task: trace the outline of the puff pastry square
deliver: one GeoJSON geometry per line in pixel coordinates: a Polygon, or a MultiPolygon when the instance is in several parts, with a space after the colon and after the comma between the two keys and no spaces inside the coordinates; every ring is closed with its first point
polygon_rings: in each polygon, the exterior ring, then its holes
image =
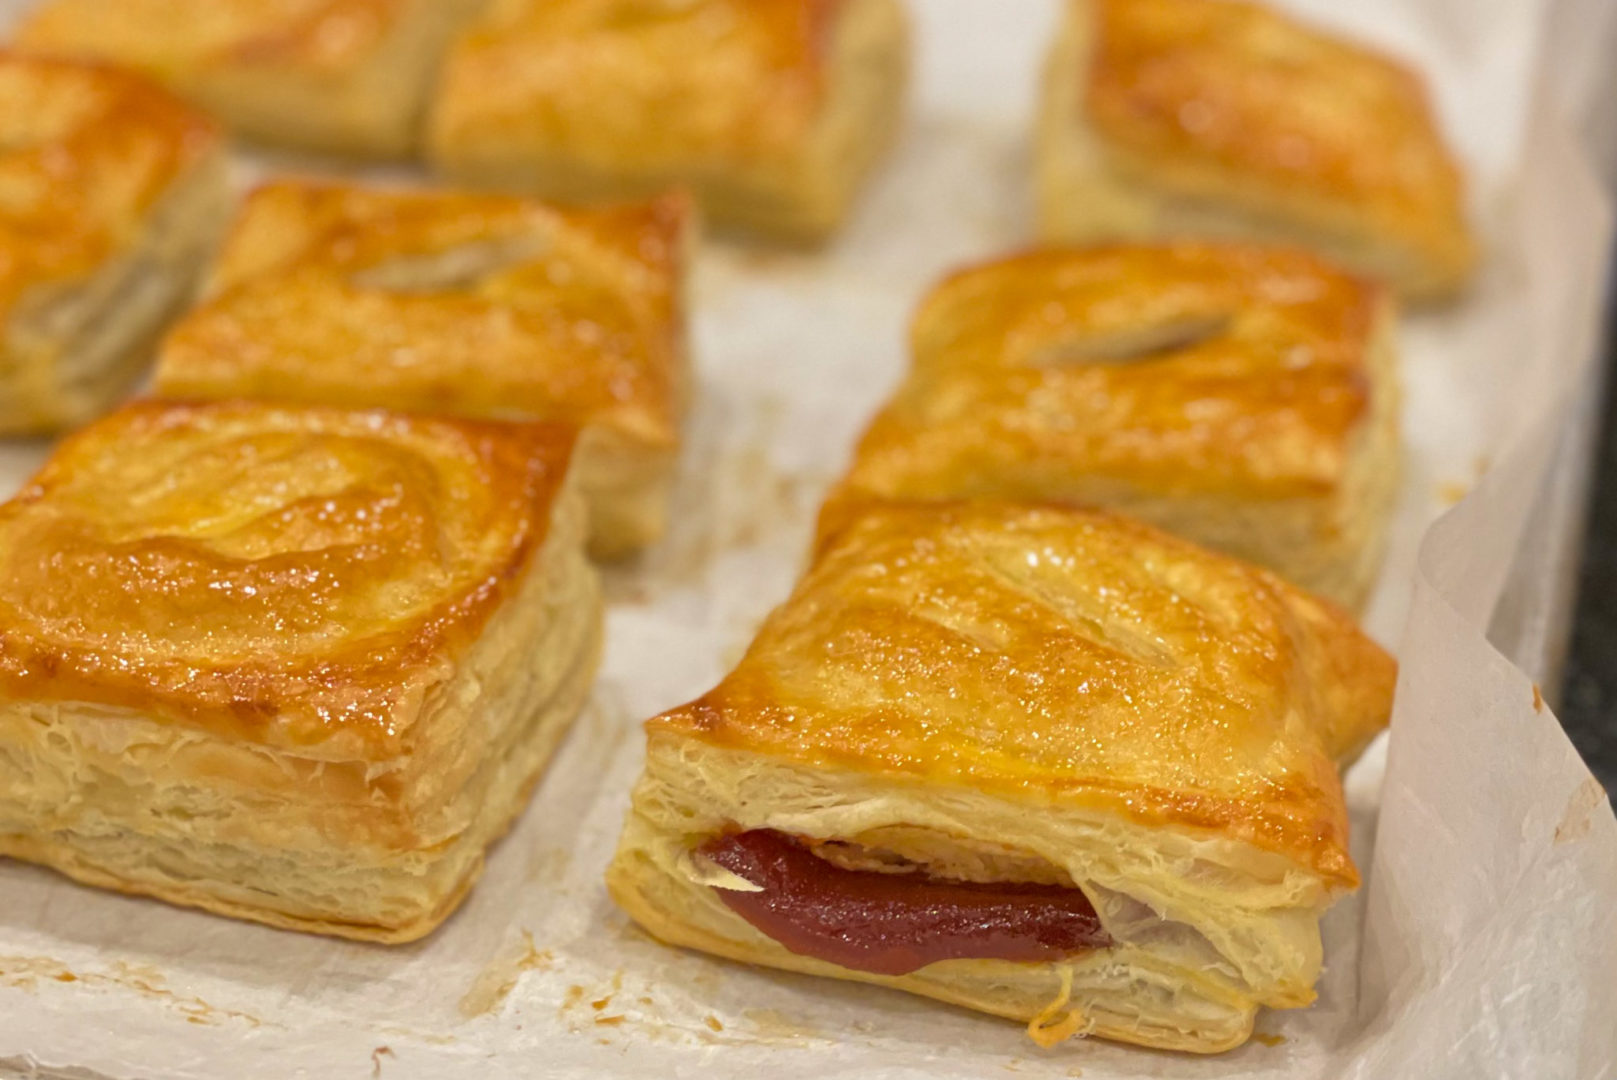
{"type": "Polygon", "coordinates": [[[1407,297],[1428,300],[1449,296],[1465,283],[1477,256],[1466,222],[1462,173],[1444,142],[1420,77],[1393,59],[1293,21],[1261,4],[1232,0],[1066,0],[1066,18],[1047,68],[1037,148],[1036,183],[1042,233],[1049,242],[1084,242],[1225,236],[1306,244],[1357,270],[1388,281],[1407,297]]]}
{"type": "Polygon", "coordinates": [[[18,40],[31,49],[101,58],[146,71],[225,120],[236,132],[262,142],[360,157],[399,157],[416,148],[424,106],[444,51],[454,31],[475,13],[486,0],[47,0],[19,27],[18,40]]]}
{"type": "Polygon", "coordinates": [[[1352,608],[1361,605],[1373,585],[1399,483],[1399,391],[1392,303],[1384,291],[1297,250],[1185,243],[1179,245],[1043,250],[975,267],[948,278],[923,302],[912,327],[913,366],[909,376],[864,434],[849,472],[821,514],[829,528],[851,507],[873,500],[1000,496],[1109,506],[1230,554],[1266,565],[1304,587],[1352,608]]]}
{"type": "Polygon", "coordinates": [[[908,32],[900,0],[494,0],[484,16],[457,42],[446,62],[429,125],[429,153],[440,169],[456,179],[560,198],[637,197],[675,184],[695,191],[707,217],[719,224],[786,239],[816,240],[843,221],[864,178],[895,134],[907,77],[908,32]]]}
{"type": "Polygon", "coordinates": [[[607,883],[615,900],[661,940],[747,962],[894,987],[1024,1022],[1042,1044],[1086,1033],[1162,1048],[1215,1052],[1245,1041],[1257,1008],[1308,1005],[1322,964],[1318,919],[1336,896],[1357,886],[1337,763],[1353,758],[1388,719],[1396,667],[1340,613],[1266,573],[1107,512],[984,502],[878,507],[832,537],[790,599],[770,616],[739,665],[714,691],[648,722],[647,761],[607,883]],[[953,918],[987,904],[987,918],[953,918]]]}
{"type": "Polygon", "coordinates": [[[0,51],[0,434],[43,433],[84,422],[113,404],[135,381],[165,323],[189,300],[201,266],[223,223],[227,198],[221,141],[209,120],[140,77],[98,65],[53,60],[0,51]]]}
{"type": "Polygon", "coordinates": [[[249,195],[212,276],[209,299],[174,327],[162,345],[156,379],[160,394],[182,398],[247,397],[501,418],[542,418],[588,426],[580,452],[581,485],[591,508],[593,549],[601,556],[624,555],[661,534],[678,445],[687,382],[682,293],[692,222],[686,199],[677,195],[617,208],[570,211],[520,199],[287,181],[269,184],[249,195]]]}
{"type": "Polygon", "coordinates": [[[50,866],[83,882],[288,928],[392,943],[422,937],[450,914],[478,876],[486,849],[509,824],[586,696],[599,651],[600,605],[597,579],[583,555],[583,511],[568,476],[574,429],[245,403],[185,404],[133,404],[67,439],[19,496],[0,507],[0,853],[50,866]]]}

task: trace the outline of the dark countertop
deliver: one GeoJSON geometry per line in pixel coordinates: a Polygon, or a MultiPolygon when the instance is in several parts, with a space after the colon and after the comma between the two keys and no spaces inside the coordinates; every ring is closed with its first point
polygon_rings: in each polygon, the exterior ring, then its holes
{"type": "Polygon", "coordinates": [[[1606,340],[1607,388],[1593,482],[1575,617],[1559,714],[1572,740],[1607,790],[1617,796],[1617,314],[1608,319],[1606,340]]]}

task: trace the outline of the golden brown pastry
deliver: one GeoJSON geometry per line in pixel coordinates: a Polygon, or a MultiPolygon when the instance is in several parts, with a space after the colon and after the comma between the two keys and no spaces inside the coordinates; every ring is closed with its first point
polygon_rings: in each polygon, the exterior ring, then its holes
{"type": "Polygon", "coordinates": [[[601,555],[622,555],[656,538],[663,529],[686,392],[683,283],[692,222],[685,198],[672,196],[633,206],[572,211],[514,198],[278,181],[249,196],[212,277],[209,300],[179,323],[162,345],[157,376],[159,393],[180,398],[250,397],[498,418],[543,418],[590,426],[580,451],[580,482],[590,506],[593,548],[601,555]]]}
{"type": "Polygon", "coordinates": [[[1304,587],[1351,607],[1361,605],[1374,582],[1399,481],[1399,392],[1392,304],[1383,291],[1297,250],[1184,243],[1170,246],[1046,250],[981,265],[948,277],[922,304],[912,326],[913,371],[863,436],[848,474],[829,499],[821,523],[831,528],[850,506],[875,500],[998,496],[1105,505],[1272,569],[1304,587]]]}
{"type": "Polygon", "coordinates": [[[401,156],[413,150],[430,86],[452,32],[480,9],[483,0],[47,0],[19,27],[18,40],[30,49],[103,58],[146,71],[222,118],[234,131],[263,142],[356,156],[401,156]]]}
{"type": "Polygon", "coordinates": [[[860,184],[895,134],[907,77],[908,33],[900,0],[494,0],[484,16],[459,40],[447,59],[429,125],[429,152],[440,169],[457,179],[558,198],[638,197],[678,184],[694,190],[707,216],[719,224],[786,238],[816,239],[832,231],[846,215],[860,184]]]}
{"type": "Polygon", "coordinates": [[[1048,65],[1037,149],[1037,188],[1042,234],[1054,242],[1229,236],[1307,244],[1353,269],[1384,279],[1410,298],[1435,300],[1461,288],[1477,257],[1466,223],[1462,174],[1442,139],[1421,79],[1396,61],[1243,0],[1066,0],[1065,23],[1048,65]]]}
{"type": "Polygon", "coordinates": [[[0,433],[43,433],[84,422],[113,404],[135,380],[163,326],[189,298],[202,263],[224,220],[227,198],[221,139],[206,118],[140,77],[99,65],[52,60],[0,51],[0,433]]]}
{"type": "Polygon", "coordinates": [[[0,853],[53,867],[83,882],[288,928],[387,942],[414,940],[433,930],[468,893],[490,845],[515,816],[587,693],[599,651],[600,603],[596,575],[583,557],[583,510],[569,478],[574,429],[242,403],[188,404],[133,404],[67,439],[19,496],[0,507],[0,853]]]}
{"type": "Polygon", "coordinates": [[[1209,1052],[1237,1046],[1249,1036],[1256,1009],[1306,1006],[1322,964],[1318,920],[1336,896],[1357,886],[1337,765],[1358,753],[1389,718],[1395,664],[1340,612],[1263,572],[1106,512],[985,502],[889,505],[853,519],[829,540],[790,600],[770,616],[738,667],[711,693],[648,722],[647,761],[607,883],[614,899],[661,940],[752,963],[895,987],[1025,1022],[1041,1044],[1084,1033],[1164,1048],[1209,1052]]]}

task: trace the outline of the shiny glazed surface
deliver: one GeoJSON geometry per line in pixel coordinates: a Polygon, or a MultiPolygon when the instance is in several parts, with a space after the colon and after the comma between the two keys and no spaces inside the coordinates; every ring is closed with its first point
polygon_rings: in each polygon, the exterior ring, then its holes
{"type": "Polygon", "coordinates": [[[725,161],[775,160],[802,141],[823,103],[826,84],[824,61],[841,0],[497,0],[456,47],[446,65],[435,126],[442,141],[497,142],[500,132],[520,132],[523,143],[537,143],[569,158],[611,169],[692,157],[725,161]]]}
{"type": "Polygon", "coordinates": [[[1188,244],[1039,250],[951,275],[925,299],[912,325],[913,371],[863,436],[844,493],[915,498],[989,493],[1034,495],[1067,478],[1101,478],[1141,491],[1279,498],[1328,492],[1341,482],[1370,409],[1368,354],[1372,333],[1389,312],[1383,291],[1303,252],[1257,246],[1188,244]]]}
{"type": "Polygon", "coordinates": [[[906,974],[938,960],[973,958],[1032,962],[1054,960],[1111,944],[1086,896],[1076,888],[1035,884],[954,882],[917,873],[891,873],[843,869],[820,858],[790,836],[771,830],[753,830],[711,838],[698,848],[698,853],[763,890],[759,892],[717,889],[722,901],[756,928],[791,951],[854,969],[888,975],[906,974]]]}
{"type": "Polygon", "coordinates": [[[1258,4],[1235,0],[1093,0],[1095,44],[1085,87],[1088,118],[1111,142],[1149,158],[1232,171],[1288,193],[1298,190],[1345,201],[1388,226],[1447,246],[1462,208],[1460,173],[1444,147],[1421,79],[1406,67],[1369,49],[1314,30],[1258,4]]]}
{"type": "Polygon", "coordinates": [[[693,738],[817,767],[1000,793],[1030,808],[1059,804],[1104,808],[1145,823],[1185,825],[1281,852],[1342,884],[1356,884],[1335,757],[1358,750],[1388,720],[1395,672],[1393,660],[1357,630],[1348,616],[1256,568],[1210,553],[1123,518],[1095,511],[981,503],[891,506],[872,509],[830,538],[791,598],[770,616],[737,668],[707,695],[649,721],[649,736],[693,738]]]}
{"type": "Polygon", "coordinates": [[[683,400],[680,262],[690,210],[680,196],[611,209],[566,211],[524,199],[277,181],[250,195],[221,258],[211,299],[176,326],[162,346],[157,382],[164,394],[181,397],[245,396],[503,418],[533,417],[602,424],[632,438],[664,447],[675,443],[683,400]]]}
{"type": "Polygon", "coordinates": [[[107,67],[31,57],[0,50],[0,327],[30,288],[80,280],[135,240],[146,214],[178,178],[217,149],[220,135],[206,117],[139,77],[107,67]]]}
{"type": "Polygon", "coordinates": [[[429,691],[498,605],[546,534],[553,500],[567,472],[575,434],[566,427],[463,422],[325,409],[291,410],[256,404],[172,405],[132,404],[64,441],[34,480],[0,510],[0,693],[12,698],[83,701],[130,707],[273,746],[328,743],[355,754],[395,752],[429,691]]]}

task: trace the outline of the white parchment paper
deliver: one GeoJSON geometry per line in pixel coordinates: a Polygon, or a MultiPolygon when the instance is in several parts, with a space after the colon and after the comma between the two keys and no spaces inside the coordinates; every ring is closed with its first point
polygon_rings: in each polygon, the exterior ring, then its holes
{"type": "MultiPolygon", "coordinates": [[[[0,864],[0,1074],[183,1078],[410,1077],[978,1077],[1009,1072],[1052,1077],[1222,1077],[1614,1080],[1617,1063],[1617,820],[1525,673],[1484,636],[1506,583],[1553,578],[1565,567],[1535,565],[1533,553],[1564,551],[1578,494],[1566,442],[1588,398],[1611,220],[1595,170],[1617,157],[1617,115],[1607,77],[1617,6],[1607,0],[1294,0],[1308,15],[1404,53],[1430,74],[1444,119],[1469,166],[1490,260],[1469,300],[1450,311],[1409,316],[1404,333],[1409,467],[1389,560],[1367,624],[1403,661],[1393,733],[1349,776],[1355,850],[1368,886],[1327,918],[1328,968],[1314,1009],[1261,1015],[1258,1040],[1233,1053],[1205,1060],[1084,1041],[1040,1052],[1012,1025],[894,992],[740,967],[655,945],[610,906],[600,883],[641,757],[639,720],[705,690],[735,658],[762,613],[785,596],[799,567],[816,498],[845,461],[857,432],[903,370],[903,327],[919,294],[948,267],[1029,242],[1030,139],[1036,82],[1056,11],[1052,0],[911,0],[920,30],[915,104],[902,143],[844,238],[823,254],[787,254],[710,245],[701,258],[694,300],[700,385],[672,537],[635,567],[611,573],[608,653],[595,699],[464,909],[427,942],[389,949],[285,933],[78,887],[36,867],[0,864]]],[[[1532,589],[1518,618],[1540,645],[1565,615],[1551,588],[1532,589]]],[[[0,485],[16,486],[45,453],[43,444],[0,447],[0,485]]],[[[1536,665],[1544,652],[1517,640],[1520,661],[1536,665]]],[[[0,0],[0,18],[15,14],[27,0],[0,0]]]]}

